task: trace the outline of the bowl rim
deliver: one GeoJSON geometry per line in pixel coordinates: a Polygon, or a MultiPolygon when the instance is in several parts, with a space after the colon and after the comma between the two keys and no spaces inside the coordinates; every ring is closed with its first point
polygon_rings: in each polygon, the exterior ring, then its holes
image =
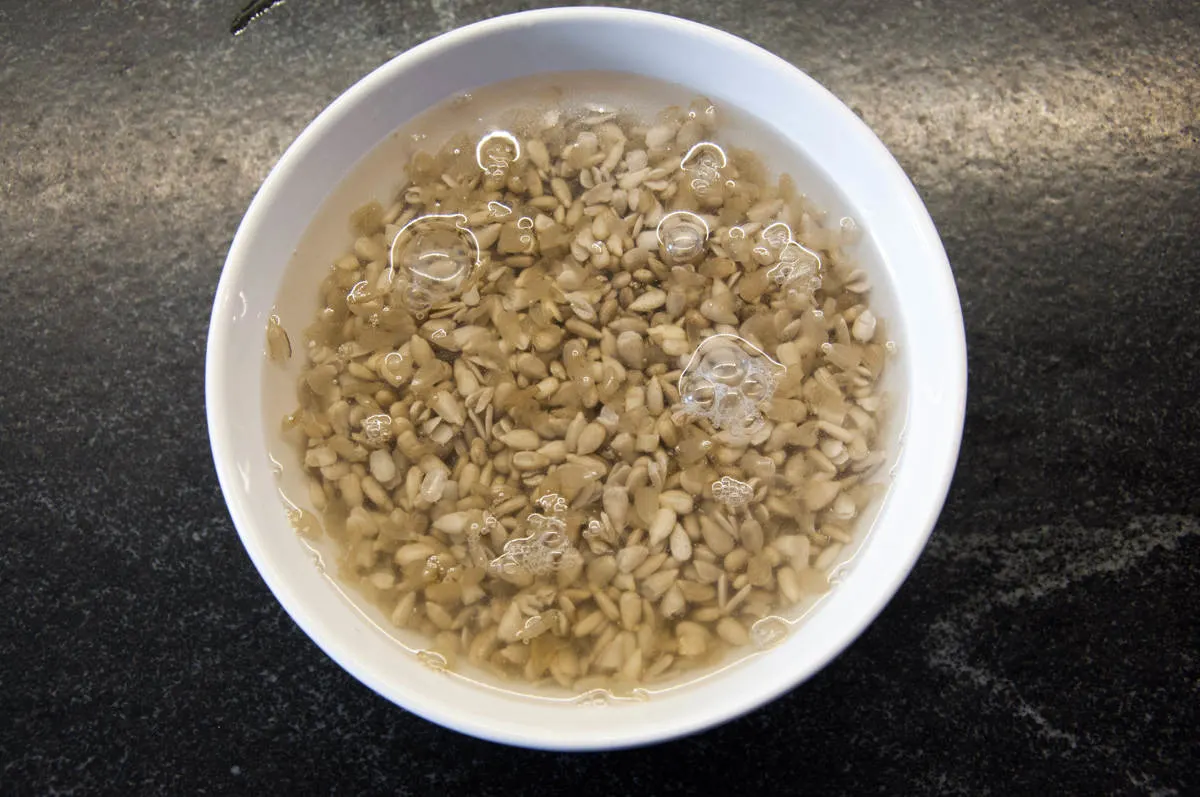
{"type": "Polygon", "coordinates": [[[877,617],[908,575],[929,538],[945,500],[957,460],[965,414],[967,371],[965,334],[958,297],[948,259],[931,218],[906,173],[865,123],[824,87],[789,62],[737,36],[693,21],[652,12],[617,8],[579,7],[524,11],[480,21],[432,38],[390,59],[351,86],[314,118],[280,157],[253,198],[231,244],[216,291],[208,333],[205,365],[206,413],[213,458],[222,492],[239,537],[257,570],[283,608],[312,641],[356,679],[395,704],[440,725],[483,739],[532,748],[563,750],[617,749],[659,742],[709,729],[768,703],[818,672],[850,645],[877,617]],[[502,723],[467,712],[445,710],[433,696],[398,693],[398,689],[356,658],[354,648],[326,630],[302,604],[253,532],[254,523],[236,488],[240,476],[231,449],[228,415],[237,402],[230,402],[223,355],[234,344],[232,328],[217,311],[231,302],[247,264],[246,253],[267,209],[278,197],[287,172],[301,162],[309,149],[359,96],[400,77],[415,64],[440,52],[504,30],[544,23],[619,22],[673,27],[721,48],[736,50],[769,68],[780,69],[824,101],[823,110],[840,116],[840,122],[857,128],[897,194],[894,199],[906,205],[930,256],[929,278],[946,304],[949,357],[944,363],[949,409],[945,450],[937,461],[937,472],[926,473],[928,490],[921,517],[909,520],[916,528],[884,584],[879,584],[853,622],[841,630],[807,671],[791,672],[759,688],[750,697],[718,711],[698,711],[672,723],[645,728],[614,738],[600,731],[566,737],[526,726],[502,723]]]}

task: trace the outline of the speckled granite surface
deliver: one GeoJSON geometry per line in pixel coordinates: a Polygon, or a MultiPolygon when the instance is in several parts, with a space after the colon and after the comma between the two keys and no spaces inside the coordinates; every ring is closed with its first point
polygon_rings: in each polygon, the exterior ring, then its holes
{"type": "Polygon", "coordinates": [[[202,357],[209,306],[227,245],[254,190],[287,143],[336,94],[386,58],[444,29],[525,5],[468,1],[291,0],[233,39],[227,30],[241,0],[102,2],[10,0],[0,5],[0,500],[4,525],[0,581],[0,793],[223,793],[684,794],[703,784],[722,793],[919,794],[1194,794],[1200,791],[1200,496],[1200,357],[1200,5],[1184,0],[954,0],[651,4],[739,33],[794,61],[861,112],[913,177],[944,237],[964,303],[971,359],[970,400],[962,457],[945,512],[925,556],[887,611],[850,650],[805,686],[763,710],[702,736],[646,750],[578,757],[511,750],[453,735],[390,706],[346,675],[299,632],[258,579],[233,532],[216,484],[203,423],[202,357]]]}

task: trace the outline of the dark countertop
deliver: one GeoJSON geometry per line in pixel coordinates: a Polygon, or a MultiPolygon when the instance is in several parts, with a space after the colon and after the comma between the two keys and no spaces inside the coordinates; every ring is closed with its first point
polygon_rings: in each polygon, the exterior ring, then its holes
{"type": "Polygon", "coordinates": [[[943,517],[912,577],[864,637],[814,679],[768,707],[699,737],[642,750],[580,757],[508,749],[445,732],[384,702],[329,661],[281,611],[244,554],[218,491],[204,429],[202,359],[210,303],[229,241],[256,187],[289,141],[337,93],[397,52],[448,28],[525,5],[457,0],[291,0],[234,38],[227,29],[242,0],[109,2],[11,0],[0,5],[0,501],[5,532],[0,568],[0,793],[453,793],[681,794],[701,783],[724,793],[1196,794],[1200,789],[1200,493],[1200,259],[1200,5],[1186,0],[855,0],[749,3],[655,2],[651,7],[724,27],[789,58],[857,109],[910,172],[943,235],[963,299],[972,371],[963,453],[943,517]]]}

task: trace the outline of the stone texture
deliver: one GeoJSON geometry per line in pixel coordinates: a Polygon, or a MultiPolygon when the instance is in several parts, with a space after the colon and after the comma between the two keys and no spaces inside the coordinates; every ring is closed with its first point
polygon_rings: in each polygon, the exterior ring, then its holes
{"type": "Polygon", "coordinates": [[[234,534],[214,480],[203,420],[202,354],[209,307],[225,251],[252,193],[287,143],[331,98],[386,58],[442,30],[527,4],[469,1],[291,0],[232,38],[227,29],[241,1],[105,3],[15,0],[0,6],[0,480],[5,533],[0,570],[0,791],[7,793],[467,793],[681,794],[700,784],[735,793],[1196,793],[1200,788],[1198,588],[1200,432],[1196,247],[1200,246],[1200,6],[1185,1],[955,0],[651,4],[743,35],[797,63],[859,111],[913,177],[945,239],[963,300],[972,363],[967,428],[958,473],[933,542],[898,596],[856,645],[810,682],[766,708],[711,732],[659,748],[586,757],[509,750],[444,731],[394,708],[345,675],[297,630],[258,579],[234,534]]]}

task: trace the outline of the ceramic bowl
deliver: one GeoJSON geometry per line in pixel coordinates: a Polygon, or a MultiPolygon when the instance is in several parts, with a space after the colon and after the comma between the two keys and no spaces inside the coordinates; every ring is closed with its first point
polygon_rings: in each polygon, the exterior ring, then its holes
{"type": "Polygon", "coordinates": [[[676,18],[628,10],[577,8],[534,11],[480,22],[433,39],[395,58],[358,82],[321,113],[288,148],[255,197],[236,234],[217,289],[207,345],[206,400],[212,451],[224,496],[245,548],[271,591],[308,636],[355,678],[398,706],[444,726],[497,742],[539,748],[570,750],[615,748],[655,742],[705,729],[756,708],[796,687],[845,649],[879,613],[910,571],[933,529],[955,466],[964,415],[966,360],[962,318],[951,271],[933,222],[904,172],[863,122],[830,93],[789,63],[730,34],[676,18]],[[529,697],[431,668],[410,652],[405,635],[388,631],[386,621],[352,602],[320,568],[313,548],[296,534],[280,496],[298,476],[285,466],[282,481],[271,458],[279,451],[279,419],[294,408],[290,374],[269,364],[264,354],[264,328],[272,312],[298,331],[313,317],[319,270],[292,264],[305,235],[346,236],[346,218],[363,200],[369,176],[349,179],[366,154],[402,124],[446,98],[502,80],[540,73],[613,69],[677,83],[718,103],[731,105],[784,135],[805,157],[810,174],[797,177],[820,207],[856,219],[865,234],[857,255],[874,280],[873,302],[899,346],[889,377],[902,391],[893,423],[904,435],[890,468],[890,487],[871,528],[829,594],[782,642],[702,680],[640,700],[616,700],[603,707],[529,697]]]}

